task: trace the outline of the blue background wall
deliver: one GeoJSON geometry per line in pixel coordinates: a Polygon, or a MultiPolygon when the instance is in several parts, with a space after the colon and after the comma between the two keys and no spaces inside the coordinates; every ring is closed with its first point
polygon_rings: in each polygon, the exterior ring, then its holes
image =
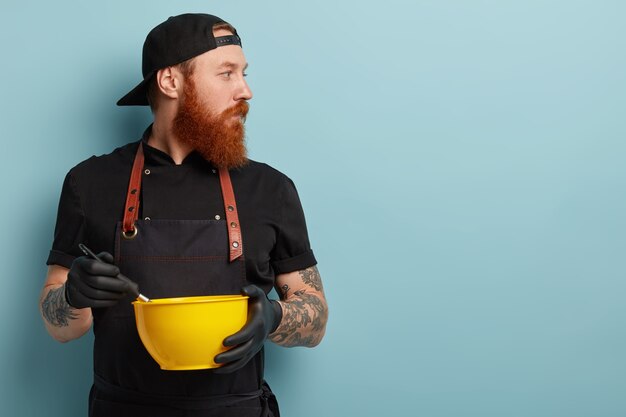
{"type": "Polygon", "coordinates": [[[168,16],[188,11],[212,12],[231,21],[239,29],[250,65],[249,80],[255,96],[247,126],[251,156],[285,171],[298,184],[332,312],[326,339],[316,350],[269,347],[267,377],[280,399],[284,416],[411,415],[440,417],[463,416],[626,416],[626,306],[625,299],[626,199],[626,54],[625,2],[604,0],[432,1],[339,2],[241,1],[68,1],[46,2],[3,0],[1,9],[2,95],[0,106],[3,158],[1,177],[5,196],[2,206],[0,360],[3,416],[84,416],[91,377],[91,336],[61,346],[44,331],[37,309],[62,181],[67,170],[83,159],[137,139],[151,117],[146,109],[114,107],[114,102],[140,79],[140,49],[147,31],[168,16]]]}

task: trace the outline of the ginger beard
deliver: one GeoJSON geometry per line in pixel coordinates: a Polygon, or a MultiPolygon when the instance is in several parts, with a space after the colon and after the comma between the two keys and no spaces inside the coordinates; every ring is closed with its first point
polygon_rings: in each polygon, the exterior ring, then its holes
{"type": "Polygon", "coordinates": [[[183,98],[177,114],[173,121],[173,133],[181,142],[189,145],[200,154],[203,158],[212,163],[217,167],[230,169],[243,166],[248,162],[245,143],[245,134],[244,121],[249,109],[248,102],[240,101],[234,106],[229,108],[218,114],[212,111],[200,101],[192,76],[185,80],[183,91],[183,98]]]}

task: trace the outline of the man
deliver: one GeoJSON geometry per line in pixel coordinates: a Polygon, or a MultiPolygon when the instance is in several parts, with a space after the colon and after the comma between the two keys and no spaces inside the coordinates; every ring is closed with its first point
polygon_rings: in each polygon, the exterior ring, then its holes
{"type": "Polygon", "coordinates": [[[143,81],[119,101],[117,105],[150,105],[155,119],[141,139],[99,157],[92,157],[69,170],[63,185],[53,245],[47,262],[49,269],[39,305],[47,330],[58,341],[64,342],[83,336],[94,323],[94,380],[89,403],[89,416],[279,416],[276,400],[263,379],[263,344],[267,338],[282,346],[317,346],[324,334],[328,312],[321,281],[309,243],[303,212],[295,187],[287,177],[267,165],[246,159],[243,126],[252,94],[244,78],[247,65],[236,30],[222,19],[206,14],[186,14],[170,18],[149,32],[143,47],[143,81]],[[141,345],[135,326],[130,285],[116,277],[120,272],[134,280],[149,298],[242,293],[249,296],[249,318],[243,329],[223,341],[231,349],[215,357],[220,368],[194,371],[162,371],[141,345]],[[85,243],[106,262],[99,262],[84,256],[77,245],[85,243]],[[269,300],[266,294],[275,286],[281,300],[269,300]]]}

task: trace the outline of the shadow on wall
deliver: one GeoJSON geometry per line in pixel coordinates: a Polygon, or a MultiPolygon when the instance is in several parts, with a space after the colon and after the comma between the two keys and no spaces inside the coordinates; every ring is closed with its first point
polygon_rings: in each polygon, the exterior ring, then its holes
{"type": "Polygon", "coordinates": [[[107,132],[107,138],[111,138],[110,149],[107,153],[115,148],[140,139],[144,131],[152,122],[152,115],[148,107],[129,106],[119,107],[106,106],[106,109],[95,109],[96,112],[100,111],[107,116],[99,123],[104,123],[103,127],[107,132]]]}
{"type": "Polygon", "coordinates": [[[153,120],[152,114],[148,106],[117,106],[115,102],[139,82],[135,69],[127,67],[121,68],[107,66],[91,68],[103,82],[93,88],[89,93],[87,99],[82,101],[86,108],[80,109],[80,113],[86,120],[81,123],[84,129],[94,133],[92,140],[98,141],[97,147],[107,153],[118,147],[139,139],[145,129],[153,120]]]}
{"type": "Polygon", "coordinates": [[[30,216],[30,221],[22,239],[15,243],[22,248],[16,248],[17,253],[30,254],[35,261],[28,263],[14,262],[20,265],[19,276],[24,277],[12,296],[21,301],[14,304],[18,308],[13,313],[13,329],[7,354],[10,359],[7,369],[3,370],[5,381],[11,381],[8,391],[14,393],[6,398],[11,404],[4,404],[5,409],[14,411],[13,415],[85,415],[87,411],[87,398],[92,379],[91,366],[91,344],[93,339],[91,334],[68,344],[62,344],[52,339],[47,333],[39,314],[38,301],[47,270],[45,263],[50,247],[58,201],[40,201],[33,205],[36,215],[30,216]]]}

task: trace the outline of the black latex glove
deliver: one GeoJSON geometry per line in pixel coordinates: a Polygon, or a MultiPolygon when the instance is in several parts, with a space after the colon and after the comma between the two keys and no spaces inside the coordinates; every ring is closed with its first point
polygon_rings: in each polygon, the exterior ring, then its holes
{"type": "Polygon", "coordinates": [[[118,267],[113,264],[114,260],[113,256],[106,252],[102,252],[98,256],[104,263],[86,256],[79,257],[74,260],[68,274],[68,279],[65,285],[65,296],[69,305],[77,309],[89,307],[97,308],[102,307],[108,307],[114,305],[130,291],[130,285],[124,281],[116,278],[120,271],[118,267]]]}
{"type": "Polygon", "coordinates": [[[282,318],[282,309],[277,301],[269,300],[262,289],[254,285],[248,285],[242,289],[241,293],[250,297],[248,301],[248,317],[246,325],[238,332],[224,339],[223,343],[225,347],[236,346],[226,352],[219,354],[215,357],[215,362],[227,364],[219,368],[215,368],[215,372],[220,373],[229,373],[237,370],[243,367],[263,346],[265,341],[270,333],[276,330],[282,318]]]}

